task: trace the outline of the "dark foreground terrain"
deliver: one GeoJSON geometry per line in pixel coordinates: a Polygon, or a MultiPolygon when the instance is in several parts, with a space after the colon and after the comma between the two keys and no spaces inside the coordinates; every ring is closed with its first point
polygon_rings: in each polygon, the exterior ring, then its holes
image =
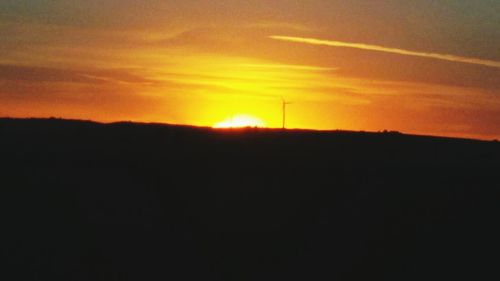
{"type": "Polygon", "coordinates": [[[2,216],[1,225],[2,280],[103,280],[259,280],[454,280],[458,278],[472,280],[499,280],[500,166],[500,143],[412,136],[393,133],[379,134],[343,132],[326,132],[251,130],[222,132],[199,128],[119,123],[107,125],[81,121],[0,119],[0,176],[2,216]]]}

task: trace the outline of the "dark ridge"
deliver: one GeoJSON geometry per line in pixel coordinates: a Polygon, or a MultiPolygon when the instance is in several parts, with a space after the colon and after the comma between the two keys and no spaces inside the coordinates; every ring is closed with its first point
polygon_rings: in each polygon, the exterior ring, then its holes
{"type": "Polygon", "coordinates": [[[378,135],[408,138],[429,138],[437,140],[453,141],[454,140],[459,141],[492,142],[498,142],[498,140],[483,140],[467,138],[447,137],[443,136],[423,135],[406,134],[398,131],[388,131],[386,130],[377,132],[338,130],[293,129],[265,128],[253,127],[218,129],[210,127],[171,124],[165,123],[152,123],[140,122],[124,121],[105,123],[88,120],[65,119],[59,118],[0,118],[0,123],[9,124],[21,123],[34,125],[41,124],[47,125],[51,124],[56,125],[76,125],[78,124],[90,126],[108,126],[112,127],[121,126],[138,127],[163,128],[167,129],[192,130],[222,134],[275,134],[296,135],[300,134],[319,135],[340,135],[344,134],[348,135],[371,136],[378,135]]]}
{"type": "Polygon", "coordinates": [[[2,229],[3,280],[342,280],[452,280],[456,278],[474,280],[499,279],[498,269],[500,198],[499,170],[500,164],[500,144],[496,142],[408,135],[395,132],[370,133],[366,132],[255,129],[221,130],[184,126],[124,122],[105,124],[86,121],[55,119],[5,119],[0,119],[0,198],[3,210],[2,229]]]}

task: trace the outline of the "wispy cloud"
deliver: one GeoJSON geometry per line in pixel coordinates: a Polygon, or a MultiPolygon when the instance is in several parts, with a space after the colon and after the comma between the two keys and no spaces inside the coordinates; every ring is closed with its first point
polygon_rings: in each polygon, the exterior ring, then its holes
{"type": "Polygon", "coordinates": [[[333,68],[321,67],[305,65],[300,65],[280,64],[241,64],[242,67],[252,68],[273,69],[278,69],[276,70],[285,69],[289,69],[307,71],[334,71],[339,69],[337,68],[333,68]]]}
{"type": "Polygon", "coordinates": [[[156,81],[128,71],[127,69],[97,69],[83,70],[65,69],[49,67],[32,66],[9,64],[0,64],[0,81],[20,81],[27,82],[50,83],[62,83],[67,82],[94,85],[94,84],[111,83],[142,84],[151,84],[157,82],[156,81]]]}
{"type": "Polygon", "coordinates": [[[316,45],[351,48],[374,51],[390,53],[403,55],[420,57],[436,59],[448,61],[480,65],[497,68],[500,68],[500,62],[491,60],[487,60],[453,55],[449,54],[444,54],[421,52],[414,51],[396,48],[385,47],[381,46],[358,43],[352,43],[339,41],[310,38],[274,35],[269,37],[276,40],[316,45]]]}

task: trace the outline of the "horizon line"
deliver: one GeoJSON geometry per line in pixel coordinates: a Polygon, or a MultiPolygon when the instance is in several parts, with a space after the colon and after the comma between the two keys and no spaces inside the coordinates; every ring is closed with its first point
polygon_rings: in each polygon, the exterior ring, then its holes
{"type": "Polygon", "coordinates": [[[16,117],[0,116],[0,121],[5,120],[33,120],[48,121],[52,120],[76,122],[84,122],[105,125],[121,124],[150,125],[155,125],[177,127],[182,127],[198,129],[207,129],[216,132],[231,132],[253,130],[285,132],[303,131],[321,133],[348,133],[371,134],[394,134],[403,136],[436,138],[462,140],[486,142],[499,142],[496,138],[492,139],[467,137],[463,136],[459,137],[457,136],[435,135],[423,133],[410,133],[397,130],[391,130],[385,129],[376,131],[364,130],[342,129],[338,128],[334,129],[295,128],[267,127],[251,127],[215,128],[211,126],[196,125],[190,124],[172,123],[140,121],[125,120],[115,121],[98,121],[90,119],[76,119],[60,117],[16,117]]]}

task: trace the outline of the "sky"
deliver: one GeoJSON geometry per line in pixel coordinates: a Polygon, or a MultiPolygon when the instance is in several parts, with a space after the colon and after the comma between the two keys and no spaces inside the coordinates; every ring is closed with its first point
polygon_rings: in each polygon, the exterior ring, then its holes
{"type": "Polygon", "coordinates": [[[212,126],[239,116],[251,116],[269,127],[282,127],[282,100],[287,100],[287,128],[360,130],[369,131],[394,130],[406,133],[500,140],[500,0],[420,0],[416,1],[382,0],[378,1],[296,0],[221,0],[217,1],[189,0],[110,0],[106,1],[46,0],[1,0],[0,8],[0,116],[17,117],[54,117],[112,122],[121,120],[212,126]]]}

